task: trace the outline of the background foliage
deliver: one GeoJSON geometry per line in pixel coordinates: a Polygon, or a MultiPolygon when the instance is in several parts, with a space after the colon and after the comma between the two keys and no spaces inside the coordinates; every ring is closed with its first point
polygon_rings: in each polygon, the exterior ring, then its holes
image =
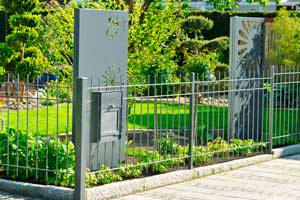
{"type": "Polygon", "coordinates": [[[270,54],[270,58],[272,62],[278,65],[291,66],[295,66],[300,64],[300,13],[295,12],[291,13],[283,9],[278,14],[272,27],[273,33],[275,37],[274,44],[274,48],[272,48],[270,54]]]}

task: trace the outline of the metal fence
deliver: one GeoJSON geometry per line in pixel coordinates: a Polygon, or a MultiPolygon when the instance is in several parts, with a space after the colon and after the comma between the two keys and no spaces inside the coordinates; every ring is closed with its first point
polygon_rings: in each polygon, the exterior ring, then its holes
{"type": "MultiPolygon", "coordinates": [[[[183,79],[179,82],[163,83],[148,79],[146,83],[142,83],[131,85],[89,87],[89,92],[126,91],[123,101],[126,106],[126,126],[125,145],[117,150],[117,156],[112,160],[102,160],[101,156],[96,158],[99,168],[87,174],[88,186],[106,183],[129,178],[148,175],[170,171],[174,169],[205,165],[257,154],[265,152],[270,141],[268,128],[269,105],[264,102],[259,112],[268,118],[262,119],[261,133],[257,132],[258,128],[251,128],[251,134],[247,125],[249,135],[244,134],[246,127],[238,127],[235,134],[230,132],[229,96],[233,91],[237,95],[247,94],[255,96],[258,90],[262,98],[267,92],[267,88],[262,85],[257,87],[245,88],[237,90],[229,89],[229,85],[235,82],[246,82],[269,81],[269,78],[252,78],[241,80],[220,80],[208,81],[193,75],[192,77],[183,79]]],[[[109,144],[96,143],[95,148],[101,148],[100,154],[108,151],[104,148],[109,148],[108,154],[103,153],[102,156],[114,156],[111,151],[114,141],[109,144]]],[[[253,119],[249,117],[247,119],[237,118],[248,125],[253,119]]],[[[249,112],[257,111],[257,106],[250,105],[249,112]]],[[[95,159],[94,153],[90,153],[90,161],[95,159]]],[[[89,169],[94,169],[91,162],[89,169]]]]}
{"type": "Polygon", "coordinates": [[[47,84],[42,83],[40,79],[30,81],[29,77],[22,79],[8,75],[6,81],[0,83],[0,119],[1,123],[0,140],[0,176],[6,178],[39,183],[43,183],[68,186],[72,185],[68,178],[74,176],[75,155],[74,152],[74,146],[71,141],[71,136],[72,126],[71,122],[72,118],[72,86],[69,81],[61,82],[46,80],[47,84]]]}
{"type": "Polygon", "coordinates": [[[41,85],[39,81],[11,79],[9,76],[1,85],[0,97],[2,103],[0,115],[2,130],[0,134],[0,173],[1,177],[27,181],[75,187],[75,196],[80,197],[84,196],[84,188],[136,177],[142,177],[174,170],[206,165],[269,152],[275,147],[299,143],[300,127],[299,119],[300,73],[296,68],[280,68],[266,73],[263,77],[229,80],[227,74],[219,74],[212,80],[194,74],[190,77],[179,77],[177,81],[162,81],[165,77],[149,77],[130,85],[111,86],[107,84],[98,86],[90,85],[90,80],[83,78],[76,79],[75,88],[70,81],[54,82],[41,85]],[[94,94],[108,94],[108,103],[104,106],[94,102],[94,94]],[[105,108],[109,111],[117,111],[116,115],[108,113],[109,120],[102,122],[97,109],[105,108]],[[103,137],[102,125],[111,130],[115,129],[123,133],[119,135],[114,133],[103,137]],[[122,125],[117,127],[108,126],[111,121],[122,125]],[[119,103],[112,103],[115,99],[122,99],[119,103]],[[76,96],[72,102],[73,88],[76,96]],[[72,109],[76,111],[76,115],[72,115],[72,109]],[[71,136],[76,143],[74,148],[71,136]],[[113,92],[117,96],[110,97],[113,92]],[[92,128],[93,123],[96,128],[92,128]]]}
{"type": "Polygon", "coordinates": [[[273,100],[272,111],[272,120],[273,124],[269,127],[274,129],[272,131],[273,145],[275,147],[288,145],[291,144],[299,143],[300,125],[299,121],[300,117],[299,109],[300,105],[300,76],[299,69],[295,67],[291,67],[287,68],[279,68],[276,70],[274,69],[272,81],[272,88],[270,88],[272,95],[273,100]]]}
{"type": "Polygon", "coordinates": [[[299,73],[293,68],[276,70],[273,68],[262,77],[231,80],[227,78],[227,74],[218,74],[215,80],[208,80],[194,74],[190,77],[181,77],[178,82],[160,82],[162,77],[147,78],[144,82],[137,82],[132,85],[110,86],[90,86],[86,83],[87,94],[96,92],[120,91],[124,93],[122,101],[126,111],[126,133],[123,137],[124,146],[113,142],[109,144],[99,142],[92,148],[87,149],[90,156],[87,168],[91,170],[87,174],[87,187],[103,184],[135,177],[145,176],[174,170],[206,165],[269,152],[275,147],[299,143],[300,130],[298,121],[299,99],[299,73]],[[114,154],[112,145],[119,146],[114,154]],[[101,158],[109,155],[111,160],[101,158]],[[102,155],[96,156],[92,151],[102,155]],[[94,148],[102,149],[95,152],[94,148]],[[94,168],[95,161],[98,167],[94,168]]]}

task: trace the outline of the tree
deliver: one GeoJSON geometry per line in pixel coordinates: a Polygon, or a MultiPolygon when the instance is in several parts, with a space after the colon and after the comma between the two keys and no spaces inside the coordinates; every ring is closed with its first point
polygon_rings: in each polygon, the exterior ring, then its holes
{"type": "Polygon", "coordinates": [[[45,57],[47,57],[48,61],[51,66],[63,66],[65,65],[72,66],[73,62],[73,49],[74,17],[74,7],[78,7],[76,3],[72,6],[66,7],[61,7],[54,2],[52,3],[57,6],[55,8],[51,7],[47,7],[45,10],[47,14],[41,20],[41,24],[37,28],[39,35],[37,46],[41,49],[45,57]]]}
{"type": "MultiPolygon", "coordinates": [[[[24,95],[25,87],[25,81],[28,77],[32,80],[45,70],[46,63],[47,63],[40,49],[34,46],[38,37],[38,33],[36,29],[39,26],[41,17],[38,15],[32,13],[39,5],[39,0],[1,0],[1,4],[5,10],[12,14],[9,19],[9,24],[12,31],[6,38],[5,44],[1,44],[1,48],[5,49],[6,55],[0,54],[0,65],[2,66],[16,78],[17,76],[20,80],[21,96],[21,102],[24,95]],[[9,56],[6,58],[1,56],[9,56]]],[[[14,94],[14,87],[12,87],[12,91],[14,94]]]]}
{"type": "Polygon", "coordinates": [[[157,81],[162,81],[164,80],[159,80],[161,77],[165,79],[164,81],[171,80],[177,68],[176,57],[176,49],[180,46],[180,41],[183,36],[182,32],[180,29],[180,23],[184,16],[184,12],[181,8],[181,4],[176,3],[173,1],[167,1],[163,7],[160,3],[152,4],[149,8],[142,21],[140,17],[142,7],[136,7],[131,17],[132,24],[129,29],[129,56],[128,71],[130,79],[137,76],[147,78],[148,74],[152,76],[157,75],[157,81]]]}
{"type": "MultiPolygon", "coordinates": [[[[208,5],[212,5],[215,9],[224,11],[226,9],[232,9],[234,7],[238,7],[238,0],[208,0],[206,1],[208,5]]],[[[252,3],[256,2],[264,6],[268,5],[269,4],[269,0],[247,0],[248,3],[252,3]]],[[[275,1],[277,4],[280,3],[281,0],[275,0],[275,1]]]]}
{"type": "Polygon", "coordinates": [[[275,19],[275,21],[272,26],[273,33],[275,37],[274,44],[275,48],[272,48],[269,57],[273,64],[280,65],[291,66],[295,66],[300,64],[300,18],[296,15],[289,12],[285,10],[278,11],[278,15],[275,19]]]}
{"type": "Polygon", "coordinates": [[[183,59],[181,69],[181,71],[185,73],[194,72],[198,74],[200,78],[207,78],[209,73],[214,71],[215,67],[221,64],[229,64],[227,63],[220,63],[223,61],[227,62],[223,58],[224,53],[229,49],[229,37],[222,37],[216,38],[212,40],[205,40],[202,35],[200,31],[212,29],[213,25],[213,21],[205,17],[201,16],[190,16],[182,22],[181,26],[185,33],[187,33],[185,40],[182,43],[180,47],[180,51],[183,55],[183,59]]]}
{"type": "Polygon", "coordinates": [[[203,38],[201,31],[210,30],[213,26],[213,21],[203,16],[191,16],[182,21],[181,27],[186,33],[193,34],[195,35],[194,39],[196,40],[200,39],[201,41],[203,38]],[[198,38],[199,34],[201,36],[198,38]]]}

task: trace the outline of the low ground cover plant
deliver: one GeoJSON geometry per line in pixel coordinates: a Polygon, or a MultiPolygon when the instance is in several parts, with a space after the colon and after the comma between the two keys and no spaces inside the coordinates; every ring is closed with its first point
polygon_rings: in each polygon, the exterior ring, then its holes
{"type": "Polygon", "coordinates": [[[66,141],[62,142],[52,137],[43,137],[30,133],[26,134],[25,132],[8,129],[7,131],[0,133],[0,163],[2,164],[4,172],[7,173],[8,177],[15,180],[27,181],[28,180],[39,183],[44,183],[69,186],[67,179],[64,174],[72,173],[75,163],[75,158],[74,145],[70,142],[66,141]]]}
{"type": "MultiPolygon", "coordinates": [[[[38,183],[57,185],[67,187],[74,187],[74,175],[75,155],[74,146],[71,141],[66,140],[62,142],[54,137],[43,137],[30,133],[9,129],[0,134],[0,176],[15,180],[28,181],[38,183]]],[[[86,179],[87,186],[100,185],[137,177],[167,172],[175,168],[187,166],[188,158],[188,147],[178,144],[176,140],[172,139],[172,135],[165,134],[164,139],[158,140],[158,149],[148,150],[135,147],[127,147],[127,157],[133,158],[134,162],[123,163],[119,164],[116,168],[112,169],[109,166],[101,165],[98,173],[91,173],[88,168],[86,179]]],[[[232,139],[229,143],[218,136],[214,141],[208,143],[207,146],[194,146],[194,164],[205,164],[210,162],[215,157],[223,158],[234,154],[242,156],[250,154],[258,150],[264,150],[266,143],[249,140],[232,139]]]]}

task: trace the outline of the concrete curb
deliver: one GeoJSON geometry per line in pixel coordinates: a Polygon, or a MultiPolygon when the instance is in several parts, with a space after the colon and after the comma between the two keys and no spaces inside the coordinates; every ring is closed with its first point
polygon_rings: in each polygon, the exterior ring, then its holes
{"type": "MultiPolygon", "coordinates": [[[[259,155],[247,158],[240,159],[226,162],[209,166],[195,168],[190,170],[181,170],[149,177],[124,181],[95,187],[86,189],[87,199],[100,200],[114,198],[131,194],[168,185],[186,181],[193,179],[207,176],[236,169],[272,160],[278,158],[300,153],[300,145],[293,145],[290,146],[274,149],[272,155],[270,154],[259,155]]],[[[26,195],[46,199],[69,200],[73,199],[73,195],[74,189],[46,185],[42,185],[27,183],[13,181],[0,179],[0,190],[7,192],[26,195]]]]}
{"type": "Polygon", "coordinates": [[[255,164],[272,160],[272,155],[260,155],[256,156],[222,163],[209,166],[202,167],[196,168],[189,170],[181,170],[164,174],[138,179],[119,182],[101,186],[90,188],[86,190],[87,194],[87,199],[99,200],[115,198],[122,196],[128,195],[136,192],[140,192],[151,189],[164,186],[182,182],[197,178],[203,177],[239,168],[244,167],[255,164]]]}
{"type": "Polygon", "coordinates": [[[14,194],[18,194],[45,199],[51,199],[62,200],[73,199],[73,191],[75,190],[68,188],[60,187],[49,185],[42,185],[30,183],[19,182],[8,180],[0,179],[0,190],[6,192],[12,193],[14,194]]]}
{"type": "Polygon", "coordinates": [[[279,158],[281,157],[285,157],[290,155],[299,154],[300,152],[300,144],[295,144],[297,145],[292,145],[280,148],[274,149],[273,150],[273,159],[279,158]]]}

